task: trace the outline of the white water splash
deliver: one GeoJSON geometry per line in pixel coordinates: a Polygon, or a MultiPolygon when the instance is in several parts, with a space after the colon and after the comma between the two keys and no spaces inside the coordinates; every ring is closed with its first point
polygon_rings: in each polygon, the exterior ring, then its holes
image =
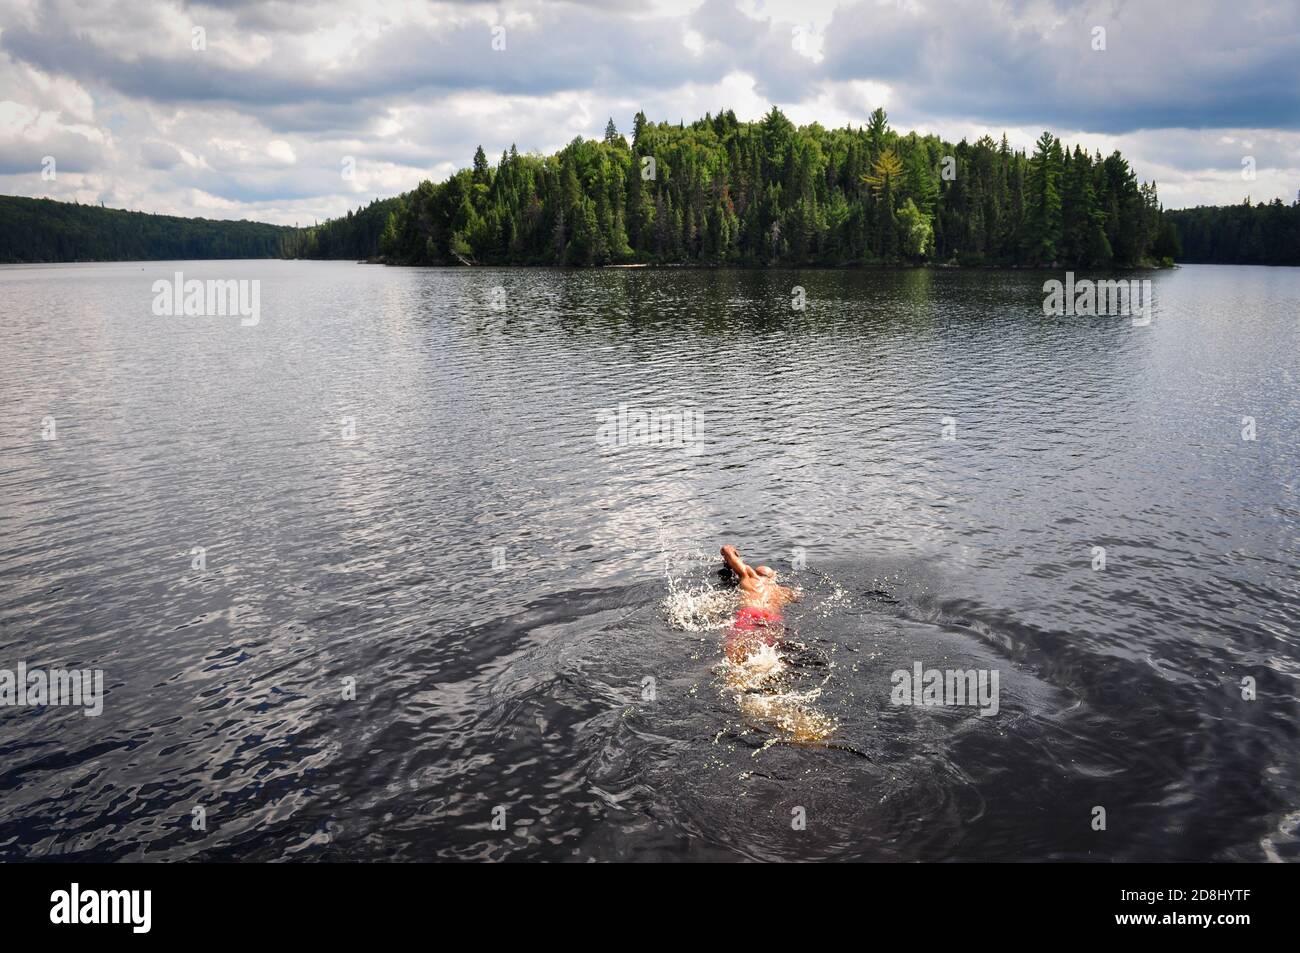
{"type": "Polygon", "coordinates": [[[715,670],[719,677],[723,693],[731,694],[740,712],[750,723],[772,729],[783,739],[800,743],[818,743],[832,735],[838,726],[835,720],[818,709],[815,704],[823,689],[819,687],[804,691],[790,691],[787,684],[788,664],[776,646],[763,645],[739,660],[724,659],[715,670]]]}
{"type": "Polygon", "coordinates": [[[670,627],[680,631],[700,632],[717,630],[729,625],[739,605],[739,591],[718,588],[712,574],[718,566],[718,559],[697,551],[678,554],[665,554],[665,570],[668,592],[660,605],[670,627]]]}
{"type": "Polygon", "coordinates": [[[751,721],[774,728],[784,739],[798,743],[811,744],[822,742],[833,734],[838,726],[835,720],[815,707],[814,703],[820,696],[821,688],[808,691],[761,694],[754,693],[737,695],[736,700],[741,713],[751,721]]]}
{"type": "Polygon", "coordinates": [[[741,661],[725,658],[719,665],[717,671],[728,690],[739,692],[757,691],[770,686],[786,671],[787,666],[776,646],[763,644],[746,654],[741,661]]]}
{"type": "Polygon", "coordinates": [[[731,622],[738,606],[738,599],[734,593],[716,589],[680,589],[669,592],[662,604],[670,626],[680,631],[703,632],[724,628],[731,622]]]}

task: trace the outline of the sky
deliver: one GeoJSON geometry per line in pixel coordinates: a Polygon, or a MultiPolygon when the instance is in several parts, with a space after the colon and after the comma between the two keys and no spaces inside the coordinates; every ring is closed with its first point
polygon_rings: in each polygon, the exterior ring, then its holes
{"type": "Polygon", "coordinates": [[[1120,149],[1143,181],[1155,180],[1166,208],[1296,198],[1300,185],[1300,4],[1291,0],[1104,0],[1074,3],[1057,0],[605,0],[478,2],[219,0],[0,0],[0,192],[172,214],[308,225],[466,167],[480,143],[493,161],[508,147],[550,154],[578,136],[601,137],[609,118],[626,134],[639,108],[653,121],[692,120],[727,108],[752,121],[777,104],[796,124],[861,125],[877,105],[886,108],[893,128],[973,141],[985,133],[1028,149],[1044,129],[1091,151],[1120,149]]]}

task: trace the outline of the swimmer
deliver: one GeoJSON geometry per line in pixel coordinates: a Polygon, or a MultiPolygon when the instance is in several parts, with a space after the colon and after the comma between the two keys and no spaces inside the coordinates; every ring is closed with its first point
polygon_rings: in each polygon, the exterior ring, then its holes
{"type": "Polygon", "coordinates": [[[722,546],[721,554],[726,566],[737,576],[740,593],[740,605],[728,636],[725,649],[728,658],[737,663],[742,662],[765,646],[775,645],[782,626],[781,607],[799,597],[795,591],[776,582],[776,573],[771,567],[764,565],[752,567],[745,563],[733,545],[722,546]]]}

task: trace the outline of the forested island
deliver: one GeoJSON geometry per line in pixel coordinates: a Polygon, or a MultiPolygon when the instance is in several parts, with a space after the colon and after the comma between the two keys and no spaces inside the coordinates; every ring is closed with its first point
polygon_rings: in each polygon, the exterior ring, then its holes
{"type": "Polygon", "coordinates": [[[349,220],[335,220],[315,230],[305,252],[348,245],[351,233],[385,216],[377,251],[388,261],[405,264],[449,263],[598,265],[636,262],[759,265],[850,265],[942,263],[965,265],[1132,267],[1169,261],[1177,256],[1177,235],[1163,223],[1154,184],[1139,183],[1123,155],[1091,155],[1045,132],[1031,155],[985,136],[973,144],[893,131],[880,108],[863,127],[828,130],[816,124],[797,128],[775,107],[760,122],[742,123],[729,110],[690,124],[651,123],[638,112],[629,143],[610,120],[602,141],[576,139],[553,157],[519,153],[513,146],[493,167],[480,147],[472,165],[439,184],[426,181],[389,208],[361,210],[349,220]]]}
{"type": "Polygon", "coordinates": [[[759,266],[850,266],[944,264],[963,266],[1133,268],[1183,261],[1277,264],[1300,264],[1300,202],[1162,211],[1154,182],[1141,184],[1122,154],[1089,154],[1044,131],[1032,152],[1010,149],[1006,137],[951,144],[938,137],[896,133],[878,108],[863,127],[828,130],[817,124],[798,127],[774,107],[760,122],[743,123],[729,110],[690,124],[651,123],[638,112],[629,142],[610,121],[602,140],[576,139],[555,155],[521,154],[512,146],[494,166],[479,147],[470,168],[309,228],[162,216],[35,199],[0,197],[0,261],[41,261],[269,257],[382,260],[394,264],[507,264],[593,266],[636,263],[759,266]]]}

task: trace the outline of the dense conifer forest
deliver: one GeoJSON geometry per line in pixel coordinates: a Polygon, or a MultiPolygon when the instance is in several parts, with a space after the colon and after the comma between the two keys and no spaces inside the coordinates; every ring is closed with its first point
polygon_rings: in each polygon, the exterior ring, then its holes
{"type": "Polygon", "coordinates": [[[0,263],[33,262],[257,258],[280,257],[296,236],[293,228],[246,221],[224,221],[159,215],[49,200],[0,195],[0,263]]]}
{"type": "Polygon", "coordinates": [[[389,212],[378,250],[390,261],[413,264],[463,262],[591,265],[632,262],[727,264],[859,265],[940,262],[967,265],[1072,265],[1132,267],[1174,257],[1177,237],[1163,224],[1154,183],[1140,183],[1122,155],[1091,155],[1045,132],[1030,155],[990,138],[952,144],[934,136],[899,135],[878,108],[862,128],[796,127],[775,107],[760,122],[742,123],[729,111],[690,124],[651,123],[639,112],[628,141],[610,121],[602,141],[576,139],[553,157],[519,153],[514,146],[492,166],[480,147],[471,166],[441,183],[423,182],[389,212]]]}
{"type": "Polygon", "coordinates": [[[1165,217],[1175,228],[1180,244],[1179,261],[1196,263],[1283,265],[1300,265],[1300,199],[1286,206],[1281,200],[1253,205],[1248,199],[1239,205],[1199,207],[1165,212],[1165,217]]]}

